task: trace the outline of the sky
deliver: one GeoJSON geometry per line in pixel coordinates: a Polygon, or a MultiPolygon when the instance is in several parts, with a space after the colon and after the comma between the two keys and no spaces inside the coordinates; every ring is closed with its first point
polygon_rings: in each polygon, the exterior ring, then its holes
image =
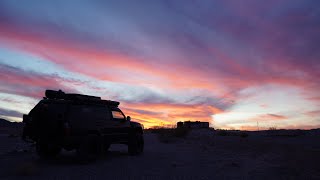
{"type": "Polygon", "coordinates": [[[28,113],[43,96],[46,89],[62,90],[69,93],[81,93],[98,96],[107,99],[120,101],[120,108],[135,121],[143,123],[145,127],[174,125],[179,121],[206,121],[214,128],[252,130],[273,128],[300,129],[320,128],[320,2],[316,0],[247,0],[243,1],[229,0],[141,0],[137,1],[111,0],[31,0],[27,1],[13,0],[0,0],[0,117],[12,121],[21,121],[22,114],[28,113]]]}

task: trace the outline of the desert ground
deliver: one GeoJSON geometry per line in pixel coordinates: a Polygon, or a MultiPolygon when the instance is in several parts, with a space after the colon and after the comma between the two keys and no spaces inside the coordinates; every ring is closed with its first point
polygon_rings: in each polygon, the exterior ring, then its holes
{"type": "Polygon", "coordinates": [[[320,135],[319,130],[309,131],[305,131],[297,133],[275,132],[246,132],[245,137],[242,132],[236,132],[234,133],[214,131],[210,129],[203,129],[199,130],[193,130],[184,137],[175,137],[167,136],[161,132],[155,132],[149,131],[145,133],[145,150],[143,154],[138,156],[128,156],[126,146],[122,145],[113,145],[110,150],[97,161],[86,164],[78,164],[75,159],[75,153],[64,151],[57,158],[49,160],[40,159],[36,154],[33,146],[20,140],[20,137],[3,133],[0,136],[0,179],[4,180],[9,179],[117,179],[178,179],[176,180],[207,179],[320,179],[320,135]]]}

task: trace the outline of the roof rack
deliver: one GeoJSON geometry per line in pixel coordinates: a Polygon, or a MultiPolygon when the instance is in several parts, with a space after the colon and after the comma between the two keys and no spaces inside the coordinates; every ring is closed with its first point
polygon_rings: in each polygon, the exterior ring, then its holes
{"type": "Polygon", "coordinates": [[[66,93],[61,90],[57,91],[53,90],[46,90],[45,93],[45,97],[49,99],[54,99],[67,100],[80,102],[97,104],[101,104],[113,106],[119,106],[120,102],[108,100],[102,100],[101,97],[87,95],[79,94],[68,94],[66,93]]]}

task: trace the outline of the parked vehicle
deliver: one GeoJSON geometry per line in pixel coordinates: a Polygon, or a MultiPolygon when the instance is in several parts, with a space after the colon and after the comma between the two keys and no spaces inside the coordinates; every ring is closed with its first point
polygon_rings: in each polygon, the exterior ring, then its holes
{"type": "Polygon", "coordinates": [[[137,155],[143,152],[144,147],[143,130],[143,125],[137,122],[132,122],[130,116],[125,116],[118,106],[120,102],[108,100],[103,100],[99,97],[79,94],[67,94],[62,91],[46,90],[45,96],[28,114],[23,116],[24,127],[23,134],[23,140],[32,141],[36,143],[36,150],[39,155],[43,157],[52,157],[58,155],[62,148],[66,150],[72,150],[76,149],[79,158],[85,160],[95,160],[104,150],[108,150],[111,144],[124,144],[128,145],[128,152],[132,155],[137,155]]]}

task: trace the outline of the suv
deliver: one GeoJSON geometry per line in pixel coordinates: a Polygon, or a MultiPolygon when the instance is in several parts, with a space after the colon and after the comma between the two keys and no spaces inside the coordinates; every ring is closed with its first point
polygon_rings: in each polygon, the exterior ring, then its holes
{"type": "Polygon", "coordinates": [[[143,129],[143,125],[136,122],[132,122],[130,116],[126,116],[118,107],[120,103],[116,101],[107,100],[103,100],[99,97],[79,94],[67,94],[62,91],[46,90],[44,98],[30,111],[28,115],[23,115],[23,120],[24,126],[22,138],[27,141],[36,142],[36,151],[41,156],[50,157],[58,155],[62,148],[66,150],[72,150],[76,149],[79,158],[85,160],[93,160],[99,156],[104,150],[108,150],[111,144],[124,144],[128,145],[128,154],[135,155],[142,153],[144,148],[143,129]]]}

